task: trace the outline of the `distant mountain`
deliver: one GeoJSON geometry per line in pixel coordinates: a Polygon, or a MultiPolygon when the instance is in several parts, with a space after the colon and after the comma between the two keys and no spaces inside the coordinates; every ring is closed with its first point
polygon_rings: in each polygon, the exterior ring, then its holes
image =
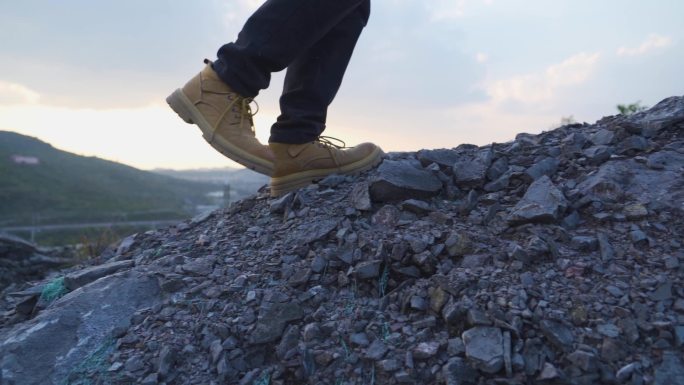
{"type": "Polygon", "coordinates": [[[215,183],[224,186],[228,185],[231,192],[231,201],[238,200],[255,193],[263,186],[269,183],[268,177],[248,169],[239,169],[227,168],[211,168],[183,170],[157,169],[152,170],[153,172],[186,180],[211,183],[215,183]]]}
{"type": "Polygon", "coordinates": [[[12,224],[27,223],[38,214],[44,223],[51,218],[58,221],[102,220],[124,215],[127,219],[170,218],[180,218],[193,215],[196,206],[214,204],[207,194],[218,189],[215,184],[203,182],[192,182],[138,169],[118,163],[94,157],[81,156],[57,149],[39,139],[7,131],[0,131],[0,224],[12,224]]]}

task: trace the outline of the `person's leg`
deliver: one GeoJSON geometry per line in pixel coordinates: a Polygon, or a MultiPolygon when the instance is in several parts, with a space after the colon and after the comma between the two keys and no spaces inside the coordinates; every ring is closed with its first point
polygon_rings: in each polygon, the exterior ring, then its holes
{"type": "Polygon", "coordinates": [[[217,53],[218,60],[213,63],[213,68],[221,79],[244,97],[255,97],[259,91],[268,87],[272,72],[282,71],[324,37],[351,13],[356,11],[359,6],[369,0],[268,0],[249,18],[235,42],[222,46],[217,53]]]}
{"type": "Polygon", "coordinates": [[[235,43],[227,44],[219,49],[217,61],[208,65],[203,71],[167,98],[169,105],[186,122],[198,125],[207,141],[217,150],[229,158],[261,173],[269,175],[273,173],[273,155],[271,150],[256,139],[253,125],[252,112],[249,106],[251,100],[260,90],[268,86],[271,72],[282,70],[324,36],[350,13],[354,11],[364,0],[268,0],[250,17],[235,43]]]}
{"type": "Polygon", "coordinates": [[[280,99],[281,115],[271,129],[270,142],[297,144],[314,141],[324,131],[328,107],[337,93],[359,37],[368,20],[370,11],[370,0],[365,0],[308,50],[295,59],[288,67],[282,95],[280,99]]]}
{"type": "Polygon", "coordinates": [[[274,155],[274,168],[271,180],[271,195],[277,197],[334,173],[347,175],[356,174],[376,166],[382,161],[383,151],[373,143],[363,143],[351,148],[340,148],[319,136],[325,128],[327,109],[337,92],[359,36],[368,19],[370,8],[370,0],[364,0],[353,12],[349,14],[316,43],[294,60],[288,68],[283,94],[281,98],[281,115],[272,127],[269,147],[274,155]]]}
{"type": "Polygon", "coordinates": [[[349,149],[336,148],[318,137],[324,126],[327,108],[336,93],[359,34],[368,16],[370,0],[268,0],[248,21],[235,42],[221,47],[216,61],[167,98],[167,102],[186,122],[198,124],[209,143],[228,157],[264,174],[271,175],[271,196],[278,196],[333,173],[353,174],[372,168],[381,162],[383,153],[379,147],[371,143],[364,143],[349,149]],[[288,74],[283,99],[283,117],[280,121],[295,140],[282,138],[282,142],[271,141],[268,146],[260,145],[254,134],[249,103],[258,92],[269,85],[271,73],[283,69],[292,65],[292,72],[288,74]],[[288,122],[302,122],[300,129],[288,122]],[[309,70],[321,71],[315,76],[310,76],[309,70]],[[350,21],[346,20],[352,14],[350,21]]]}

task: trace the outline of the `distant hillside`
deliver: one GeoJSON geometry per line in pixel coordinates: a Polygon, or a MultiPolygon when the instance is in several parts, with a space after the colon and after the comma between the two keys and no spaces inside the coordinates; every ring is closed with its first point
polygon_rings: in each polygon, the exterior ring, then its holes
{"type": "Polygon", "coordinates": [[[161,174],[192,181],[213,183],[230,186],[232,201],[238,200],[254,194],[261,187],[269,183],[269,178],[265,176],[248,169],[239,169],[227,168],[215,168],[182,170],[156,169],[151,171],[161,174]]]}
{"type": "Polygon", "coordinates": [[[0,131],[0,224],[28,223],[34,215],[40,215],[42,221],[51,219],[63,221],[95,220],[110,219],[118,215],[125,215],[130,219],[185,217],[194,214],[195,206],[213,204],[206,194],[217,189],[216,184],[191,182],[136,169],[132,167],[94,157],[85,157],[59,150],[38,139],[6,131],[0,131]]]}

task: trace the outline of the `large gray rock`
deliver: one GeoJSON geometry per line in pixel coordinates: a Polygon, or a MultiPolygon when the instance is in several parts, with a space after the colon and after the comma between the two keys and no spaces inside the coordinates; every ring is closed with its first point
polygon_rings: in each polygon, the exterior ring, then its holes
{"type": "Polygon", "coordinates": [[[453,149],[435,149],[433,150],[422,150],[417,153],[417,157],[421,164],[425,167],[433,163],[435,163],[443,167],[447,168],[451,168],[456,162],[460,156],[458,151],[453,149]]]}
{"type": "Polygon", "coordinates": [[[262,344],[276,341],[281,337],[288,322],[300,319],[304,317],[304,312],[300,305],[294,302],[292,303],[277,303],[273,304],[263,312],[258,321],[254,330],[251,335],[250,342],[253,344],[262,344]]]}
{"type": "Polygon", "coordinates": [[[492,163],[490,167],[487,172],[487,178],[492,181],[494,181],[501,177],[509,168],[508,157],[502,156],[492,163]]]}
{"type": "Polygon", "coordinates": [[[612,131],[605,129],[600,129],[588,139],[596,146],[608,145],[613,143],[615,135],[612,131]]]}
{"type": "Polygon", "coordinates": [[[156,278],[136,272],[123,272],[102,279],[69,293],[32,320],[0,332],[0,356],[2,360],[0,364],[3,382],[30,385],[57,384],[63,383],[70,371],[86,360],[90,355],[106,346],[113,330],[118,327],[127,326],[133,313],[140,309],[150,307],[160,300],[159,291],[156,278]]]}
{"type": "Polygon", "coordinates": [[[603,145],[598,145],[587,148],[583,151],[583,155],[586,157],[589,164],[597,165],[609,160],[614,150],[612,147],[603,145]]]}
{"type": "Polygon", "coordinates": [[[410,199],[423,199],[432,197],[438,194],[442,187],[442,183],[435,175],[428,171],[420,169],[405,161],[395,161],[385,160],[378,169],[376,175],[370,180],[370,193],[371,197],[374,201],[383,202],[410,199]]]}
{"type": "Polygon", "coordinates": [[[533,181],[538,179],[545,175],[550,177],[555,173],[559,166],[560,162],[557,158],[552,157],[548,157],[536,163],[525,170],[524,175],[529,178],[529,180],[533,181]]]}
{"type": "Polygon", "coordinates": [[[516,205],[508,218],[509,223],[514,225],[528,223],[547,223],[556,221],[565,210],[568,204],[563,194],[553,183],[547,176],[543,176],[530,185],[522,199],[516,205]]]}
{"type": "Polygon", "coordinates": [[[645,151],[649,146],[648,140],[641,136],[634,135],[625,139],[618,144],[617,148],[618,154],[625,154],[629,155],[639,153],[637,152],[645,151]]]}
{"type": "Polygon", "coordinates": [[[621,202],[629,196],[640,202],[649,203],[671,208],[684,209],[684,191],[681,184],[681,170],[684,166],[684,154],[674,151],[660,151],[649,156],[659,165],[658,169],[654,169],[632,159],[610,161],[603,164],[598,171],[590,176],[577,186],[581,194],[592,200],[611,202],[621,202]]]}
{"type": "Polygon", "coordinates": [[[475,327],[466,331],[462,334],[462,338],[465,345],[466,356],[473,366],[486,373],[495,373],[499,371],[503,368],[504,361],[503,344],[503,336],[500,328],[488,327],[475,327]]]}
{"type": "Polygon", "coordinates": [[[318,222],[302,224],[298,230],[298,234],[301,238],[303,244],[308,244],[320,240],[324,238],[338,226],[338,221],[333,219],[327,219],[329,220],[316,221],[318,222]]]}
{"type": "Polygon", "coordinates": [[[540,324],[541,331],[548,340],[559,350],[568,352],[572,350],[575,339],[572,329],[560,322],[551,320],[543,320],[540,324]]]}
{"type": "Polygon", "coordinates": [[[634,114],[628,117],[627,122],[640,128],[643,135],[649,137],[654,135],[661,130],[672,126],[684,122],[684,98],[680,97],[670,97],[658,103],[657,105],[646,111],[634,114]]]}
{"type": "Polygon", "coordinates": [[[362,280],[365,279],[377,278],[380,274],[380,267],[382,264],[382,260],[373,260],[371,261],[365,261],[358,264],[354,267],[353,273],[355,277],[362,280]]]}
{"type": "Polygon", "coordinates": [[[442,375],[446,384],[447,385],[462,385],[477,384],[478,373],[471,367],[460,357],[453,357],[442,367],[442,375]]]}
{"type": "Polygon", "coordinates": [[[454,183],[460,188],[469,188],[478,187],[484,184],[487,172],[493,161],[493,153],[490,147],[470,152],[465,153],[453,164],[454,183]]]}
{"type": "Polygon", "coordinates": [[[115,273],[126,268],[130,268],[134,265],[134,261],[130,260],[126,260],[124,261],[114,262],[91,267],[68,274],[64,279],[64,283],[66,288],[71,291],[101,278],[115,273]]]}

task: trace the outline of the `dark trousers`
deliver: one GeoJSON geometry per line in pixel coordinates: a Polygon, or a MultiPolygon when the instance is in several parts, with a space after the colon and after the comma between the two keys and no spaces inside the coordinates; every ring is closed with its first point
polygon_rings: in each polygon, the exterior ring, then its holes
{"type": "Polygon", "coordinates": [[[357,41],[368,20],[370,12],[370,0],[267,0],[247,21],[235,42],[224,45],[219,50],[213,66],[219,77],[240,94],[247,97],[254,97],[263,89],[269,86],[271,74],[287,68],[283,91],[280,101],[281,114],[271,129],[270,142],[298,144],[315,140],[324,131],[328,107],[337,93],[357,41]]]}

